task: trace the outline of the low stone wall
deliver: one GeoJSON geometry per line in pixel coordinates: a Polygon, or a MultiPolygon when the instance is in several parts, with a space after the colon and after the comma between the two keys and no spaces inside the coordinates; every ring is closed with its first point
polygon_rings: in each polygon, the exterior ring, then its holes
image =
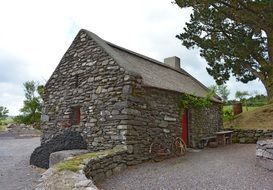
{"type": "Polygon", "coordinates": [[[126,169],[127,167],[127,163],[126,159],[128,154],[127,151],[128,151],[127,146],[119,146],[117,147],[116,147],[111,150],[107,151],[107,153],[103,155],[101,155],[97,157],[92,158],[88,161],[83,169],[84,172],[87,178],[91,179],[95,182],[101,181],[102,180],[112,175],[120,172],[126,169]]]}
{"type": "Polygon", "coordinates": [[[82,190],[97,190],[97,189],[93,182],[97,182],[102,180],[112,175],[122,171],[126,169],[128,165],[133,165],[130,158],[131,150],[125,145],[119,145],[111,149],[103,150],[103,151],[84,153],[86,154],[81,154],[74,157],[69,156],[74,153],[79,153],[79,150],[75,151],[63,151],[54,153],[62,157],[57,159],[58,161],[63,160],[53,166],[43,174],[43,176],[35,190],[53,189],[82,190]],[[66,155],[70,157],[64,158],[66,155]]]}
{"type": "Polygon", "coordinates": [[[72,150],[64,150],[56,152],[54,152],[50,154],[49,163],[49,167],[51,167],[56,164],[61,162],[67,159],[74,157],[78,155],[89,153],[89,151],[88,150],[80,149],[74,149],[72,150]]]}
{"type": "MultiPolygon", "coordinates": [[[[90,152],[85,154],[81,154],[74,157],[70,157],[66,158],[62,161],[54,165],[42,175],[40,182],[37,186],[35,190],[53,189],[80,190],[98,190],[93,182],[97,182],[102,180],[112,175],[122,171],[126,169],[130,165],[138,164],[140,162],[133,162],[131,156],[132,152],[131,148],[125,145],[119,145],[113,148],[101,151],[94,152],[90,152]]],[[[58,152],[61,154],[63,152],[58,152]]]]}
{"type": "Polygon", "coordinates": [[[272,138],[273,132],[273,130],[264,130],[246,129],[237,129],[229,128],[224,130],[229,130],[233,131],[233,143],[238,143],[245,144],[256,143],[259,139],[263,139],[272,138]]]}

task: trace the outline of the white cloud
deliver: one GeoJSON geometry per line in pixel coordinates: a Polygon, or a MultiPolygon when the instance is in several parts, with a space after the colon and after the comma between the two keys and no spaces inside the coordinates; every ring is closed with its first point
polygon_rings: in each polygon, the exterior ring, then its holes
{"type": "Polygon", "coordinates": [[[0,105],[8,108],[9,110],[9,114],[13,115],[17,114],[19,109],[22,107],[23,103],[23,99],[24,93],[20,85],[8,83],[4,83],[0,82],[0,105]]]}
{"type": "MultiPolygon", "coordinates": [[[[12,114],[18,114],[18,109],[22,105],[23,95],[22,83],[28,80],[36,80],[43,81],[48,79],[80,28],[85,28],[95,33],[104,39],[116,44],[140,53],[162,61],[164,57],[176,55],[181,58],[183,67],[200,81],[207,85],[213,84],[213,79],[205,71],[206,63],[201,59],[196,50],[191,51],[187,50],[175,36],[182,31],[185,25],[185,21],[189,20],[190,10],[183,10],[171,3],[171,0],[140,0],[136,1],[120,0],[113,1],[109,0],[31,0],[10,0],[8,1],[2,1],[0,5],[0,21],[1,25],[0,36],[0,74],[0,104],[7,106],[12,114]],[[1,74],[9,68],[8,74],[1,74]],[[3,57],[1,52],[9,52],[3,57]],[[3,59],[9,60],[9,66],[3,59]]],[[[233,81],[228,83],[232,91],[247,87],[233,81]]],[[[258,88],[254,90],[264,91],[262,85],[254,82],[252,86],[258,88]]]]}

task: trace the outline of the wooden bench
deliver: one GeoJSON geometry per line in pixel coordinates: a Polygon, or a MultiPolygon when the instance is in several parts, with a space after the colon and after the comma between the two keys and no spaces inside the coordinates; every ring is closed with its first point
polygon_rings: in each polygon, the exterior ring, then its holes
{"type": "Polygon", "coordinates": [[[205,148],[206,145],[207,147],[210,142],[216,142],[216,136],[207,136],[209,137],[205,137],[201,139],[202,143],[205,148]]]}
{"type": "Polygon", "coordinates": [[[217,141],[219,145],[233,144],[232,143],[232,135],[233,131],[219,131],[221,132],[217,132],[215,133],[217,137],[217,141]]]}
{"type": "Polygon", "coordinates": [[[226,138],[225,136],[225,144],[231,144],[232,143],[231,136],[227,136],[226,138]]]}

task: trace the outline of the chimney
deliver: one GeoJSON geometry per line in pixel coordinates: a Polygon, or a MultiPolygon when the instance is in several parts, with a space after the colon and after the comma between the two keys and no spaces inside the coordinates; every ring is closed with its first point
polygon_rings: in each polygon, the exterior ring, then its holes
{"type": "Polygon", "coordinates": [[[179,58],[175,56],[171,57],[169,57],[164,59],[164,63],[173,68],[177,69],[181,69],[180,66],[180,58],[179,58]]]}

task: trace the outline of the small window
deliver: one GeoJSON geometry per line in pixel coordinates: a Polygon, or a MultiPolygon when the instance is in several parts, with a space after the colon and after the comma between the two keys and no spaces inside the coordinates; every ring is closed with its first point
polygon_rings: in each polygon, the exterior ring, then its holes
{"type": "Polygon", "coordinates": [[[81,108],[79,107],[74,107],[72,112],[71,123],[74,125],[79,125],[81,120],[81,108]]]}

